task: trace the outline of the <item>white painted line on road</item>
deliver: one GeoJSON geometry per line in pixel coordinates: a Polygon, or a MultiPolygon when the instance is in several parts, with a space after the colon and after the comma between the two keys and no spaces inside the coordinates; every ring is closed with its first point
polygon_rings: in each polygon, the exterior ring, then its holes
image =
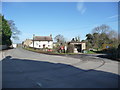
{"type": "Polygon", "coordinates": [[[38,82],[36,84],[41,88],[42,88],[42,84],[38,82]]]}
{"type": "MultiPolygon", "coordinates": [[[[18,58],[17,56],[17,59],[29,60],[38,60],[40,59],[28,58],[18,58]]],[[[16,58],[15,56],[14,59],[16,58]]]]}

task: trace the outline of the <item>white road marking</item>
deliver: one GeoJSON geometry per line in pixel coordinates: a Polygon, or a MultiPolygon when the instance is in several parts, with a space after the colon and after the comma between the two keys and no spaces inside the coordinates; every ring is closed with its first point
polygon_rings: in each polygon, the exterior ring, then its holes
{"type": "Polygon", "coordinates": [[[37,85],[41,88],[42,88],[42,84],[38,82],[36,82],[37,85]]]}

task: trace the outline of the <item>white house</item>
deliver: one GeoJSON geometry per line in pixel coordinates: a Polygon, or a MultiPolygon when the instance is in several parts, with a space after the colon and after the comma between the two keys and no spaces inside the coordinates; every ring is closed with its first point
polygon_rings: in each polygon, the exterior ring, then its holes
{"type": "Polygon", "coordinates": [[[32,43],[33,42],[32,39],[27,39],[21,44],[25,47],[30,47],[30,46],[32,43]]]}
{"type": "Polygon", "coordinates": [[[43,49],[41,48],[53,48],[53,42],[52,35],[48,36],[34,36],[32,42],[29,46],[30,47],[39,48],[43,49]]]}

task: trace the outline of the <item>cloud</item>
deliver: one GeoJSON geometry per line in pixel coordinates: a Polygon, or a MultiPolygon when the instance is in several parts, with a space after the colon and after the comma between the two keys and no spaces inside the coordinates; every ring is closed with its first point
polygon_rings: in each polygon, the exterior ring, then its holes
{"type": "Polygon", "coordinates": [[[111,18],[117,18],[118,16],[119,15],[114,15],[107,18],[113,19],[111,18]]]}
{"type": "Polygon", "coordinates": [[[78,4],[77,2],[77,10],[82,14],[84,14],[86,10],[86,8],[83,2],[79,2],[78,4]]]}

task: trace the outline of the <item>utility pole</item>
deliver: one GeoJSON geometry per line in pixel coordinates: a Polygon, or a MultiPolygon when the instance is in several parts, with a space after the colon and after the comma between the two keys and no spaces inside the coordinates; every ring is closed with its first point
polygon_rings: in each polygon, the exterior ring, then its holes
{"type": "Polygon", "coordinates": [[[34,47],[34,40],[35,34],[33,34],[33,49],[34,47]]]}

